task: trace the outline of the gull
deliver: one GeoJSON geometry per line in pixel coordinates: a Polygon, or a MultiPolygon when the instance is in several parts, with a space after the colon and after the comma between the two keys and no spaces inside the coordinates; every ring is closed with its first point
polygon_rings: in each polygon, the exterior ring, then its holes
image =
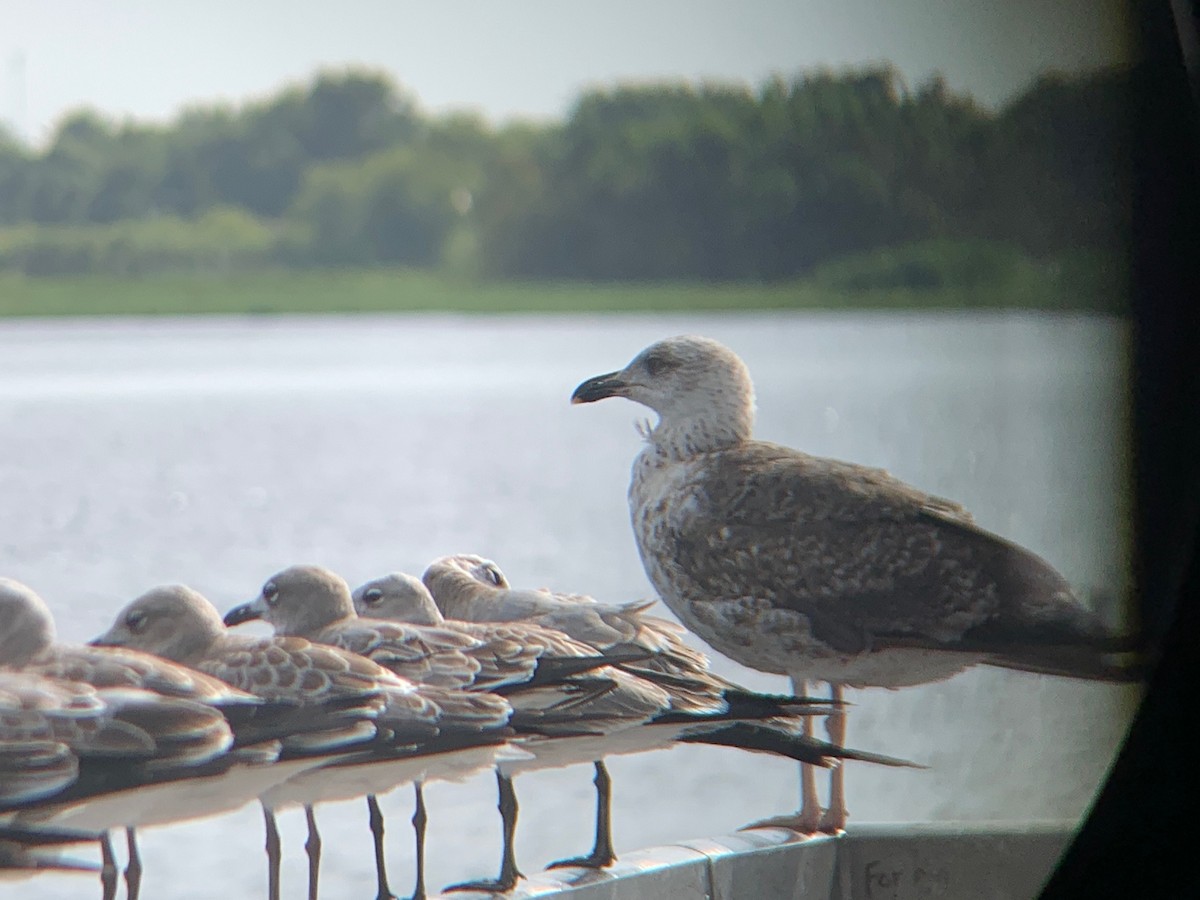
{"type": "Polygon", "coordinates": [[[418,586],[404,573],[379,582],[369,601],[374,615],[391,618],[405,609],[405,615],[429,616],[428,607],[453,619],[480,622],[531,622],[560,631],[604,652],[619,646],[644,649],[646,658],[623,663],[621,667],[670,687],[673,712],[729,713],[731,703],[744,705],[746,712],[760,718],[772,707],[780,714],[778,703],[785,700],[791,708],[820,705],[828,708],[811,712],[829,712],[830,703],[805,697],[769,697],[749,691],[710,672],[709,658],[680,639],[686,630],[674,622],[647,613],[655,601],[636,601],[620,604],[604,604],[587,595],[553,592],[546,589],[514,589],[495,562],[471,553],[438,558],[428,565],[418,586]]]}
{"type": "Polygon", "coordinates": [[[666,701],[646,720],[602,734],[593,758],[597,796],[595,839],[592,852],[586,856],[554,862],[550,867],[571,866],[602,869],[615,861],[611,831],[611,780],[602,757],[673,747],[677,742],[704,743],[775,753],[828,766],[832,757],[855,757],[893,764],[900,761],[841,749],[799,737],[781,729],[806,715],[828,712],[828,706],[806,698],[757,696],[706,673],[707,659],[678,640],[678,625],[650,617],[637,621],[635,611],[644,611],[646,604],[609,608],[577,594],[558,599],[546,592],[511,592],[496,564],[476,556],[462,555],[437,559],[424,573],[429,585],[456,600],[445,608],[458,610],[458,617],[446,620],[427,584],[410,575],[395,572],[361,585],[353,594],[358,611],[396,620],[454,626],[479,637],[495,631],[520,636],[522,632],[539,633],[550,623],[563,626],[568,637],[580,637],[568,630],[573,626],[607,649],[619,646],[640,648],[645,653],[618,668],[662,690],[666,701]],[[515,619],[516,611],[541,614],[535,621],[515,619]],[[652,667],[655,660],[665,663],[661,669],[652,667]],[[504,602],[512,595],[518,598],[511,604],[504,602]]]}
{"type": "Polygon", "coordinates": [[[513,705],[512,725],[522,737],[520,746],[533,757],[499,760],[496,770],[505,843],[499,878],[454,886],[450,890],[508,891],[520,876],[514,850],[517,804],[512,779],[521,772],[599,760],[611,734],[646,722],[669,707],[668,695],[659,687],[609,665],[629,655],[607,655],[553,630],[527,626],[453,627],[446,625],[420,625],[357,617],[349,585],[336,574],[317,566],[292,566],[269,579],[256,599],[225,614],[227,625],[261,617],[275,627],[277,634],[297,635],[351,649],[419,682],[427,678],[463,690],[499,691],[513,705]]]}
{"type": "MultiPolygon", "coordinates": [[[[106,899],[115,893],[116,873],[106,829],[117,823],[129,826],[136,816],[125,810],[120,798],[192,777],[210,763],[227,761],[235,738],[220,710],[191,700],[165,697],[143,689],[123,687],[96,688],[88,684],[49,678],[29,672],[0,670],[0,825],[11,832],[23,829],[31,833],[46,831],[45,825],[90,832],[101,844],[103,859],[102,880],[106,899]]],[[[136,898],[140,884],[140,868],[131,857],[132,872],[127,872],[129,895],[136,898]]]]}
{"type": "MultiPolygon", "coordinates": [[[[261,797],[267,831],[270,896],[278,897],[279,842],[273,812],[289,803],[304,806],[309,832],[309,894],[316,897],[321,843],[312,807],[317,803],[366,795],[374,837],[379,897],[390,897],[382,850],[383,822],[376,796],[400,784],[430,778],[460,778],[489,765],[507,743],[509,706],[502,698],[484,694],[468,696],[441,688],[419,686],[362,656],[295,636],[256,638],[230,633],[212,603],[185,585],[165,585],[151,589],[125,606],[96,644],[136,648],[191,667],[267,699],[292,701],[305,709],[333,704],[356,718],[344,727],[284,739],[285,750],[343,754],[270,787],[261,797]]],[[[423,835],[418,838],[418,897],[423,895],[423,835]]]]}
{"type": "Polygon", "coordinates": [[[130,897],[138,896],[142,871],[135,828],[213,815],[236,809],[275,782],[289,776],[287,767],[273,764],[280,749],[273,737],[298,727],[295,718],[213,677],[137,651],[56,643],[53,617],[43,600],[31,588],[10,579],[0,579],[0,668],[87,685],[111,698],[134,697],[148,713],[154,709],[153,697],[163,698],[162,709],[172,709],[174,700],[204,705],[206,718],[233,735],[233,747],[202,764],[151,773],[143,766],[126,778],[118,774],[96,775],[62,794],[19,812],[22,821],[97,832],[105,865],[101,873],[107,889],[115,874],[108,829],[119,826],[126,828],[129,859],[125,874],[130,897]]]}
{"type": "MultiPolygon", "coordinates": [[[[1036,554],[979,527],[962,506],[911,487],[879,469],[811,456],[790,448],[753,439],[754,393],[747,367],[734,352],[710,338],[683,336],[662,340],[641,351],[624,369],[587,379],[572,393],[572,403],[588,403],[611,397],[628,398],[658,413],[658,423],[643,429],[645,445],[634,462],[628,497],[634,534],[646,574],[661,598],[688,628],[720,652],[751,668],[790,676],[801,694],[807,679],[829,682],[833,699],[841,700],[843,687],[899,687],[940,680],[978,664],[1087,679],[1128,680],[1133,676],[1112,654],[1131,648],[1128,640],[1111,636],[1058,572],[1036,554]]],[[[807,832],[844,830],[846,816],[841,769],[832,773],[829,810],[821,817],[811,769],[805,769],[800,813],[768,822],[807,832]]],[[[838,711],[826,720],[832,742],[844,741],[844,715],[838,711]]]]}

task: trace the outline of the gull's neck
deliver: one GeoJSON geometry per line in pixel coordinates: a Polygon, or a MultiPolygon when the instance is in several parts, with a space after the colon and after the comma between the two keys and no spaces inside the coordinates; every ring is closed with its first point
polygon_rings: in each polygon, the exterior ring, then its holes
{"type": "Polygon", "coordinates": [[[441,611],[435,603],[432,594],[421,597],[419,605],[409,611],[405,618],[411,624],[427,626],[444,626],[446,621],[441,611]]]}
{"type": "MultiPolygon", "coordinates": [[[[177,663],[193,666],[214,655],[222,648],[226,640],[233,637],[218,620],[219,628],[206,621],[193,623],[193,627],[180,634],[173,647],[167,648],[159,654],[177,663]]],[[[239,639],[245,635],[237,635],[239,639]]]]}
{"type": "Polygon", "coordinates": [[[701,455],[731,449],[750,440],[753,426],[753,401],[743,404],[714,404],[706,409],[661,415],[658,425],[646,433],[646,438],[658,457],[664,461],[683,462],[701,455]]]}
{"type": "Polygon", "coordinates": [[[446,619],[463,621],[469,620],[475,596],[482,585],[465,572],[447,568],[440,569],[426,577],[426,585],[438,614],[446,619]]]}
{"type": "Polygon", "coordinates": [[[357,613],[348,594],[344,597],[330,598],[325,602],[312,604],[304,607],[302,614],[290,617],[286,623],[273,623],[277,634],[284,636],[303,637],[307,638],[326,629],[340,626],[348,620],[357,619],[357,613]]]}

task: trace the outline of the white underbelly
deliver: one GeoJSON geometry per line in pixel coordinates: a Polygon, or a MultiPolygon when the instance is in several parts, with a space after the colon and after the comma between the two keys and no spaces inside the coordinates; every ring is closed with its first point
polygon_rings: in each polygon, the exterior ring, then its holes
{"type": "Polygon", "coordinates": [[[320,760],[294,760],[263,765],[237,765],[219,775],[142,786],[56,807],[31,808],[17,816],[18,821],[50,823],[62,828],[96,831],[122,826],[141,827],[172,823],[226,813],[237,809],[280,782],[318,764],[320,760]]]}
{"type": "Polygon", "coordinates": [[[793,677],[839,684],[854,688],[881,687],[893,689],[945,680],[983,661],[982,655],[939,650],[926,650],[906,648],[871,652],[845,657],[836,656],[817,659],[803,669],[794,669],[788,673],[793,677]]]}
{"type": "Polygon", "coordinates": [[[982,654],[918,648],[891,648],[853,653],[841,653],[813,637],[805,619],[787,610],[769,610],[743,625],[735,624],[738,617],[730,614],[728,604],[704,602],[684,604],[677,612],[685,625],[716,650],[745,666],[769,673],[787,675],[794,678],[840,684],[851,687],[877,687],[896,688],[943,680],[985,660],[982,654]]]}

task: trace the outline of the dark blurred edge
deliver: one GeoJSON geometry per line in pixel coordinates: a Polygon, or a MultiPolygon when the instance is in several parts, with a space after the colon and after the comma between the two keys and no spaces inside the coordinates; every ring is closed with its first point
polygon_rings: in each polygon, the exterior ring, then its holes
{"type": "Polygon", "coordinates": [[[1132,246],[1134,256],[1135,378],[1137,576],[1142,626],[1150,646],[1162,655],[1129,736],[1089,816],[1045,888],[1043,897],[1195,897],[1191,874],[1198,852],[1191,839],[1196,830],[1200,757],[1193,748],[1189,719],[1196,718],[1197,607],[1200,603],[1200,567],[1196,560],[1200,454],[1200,335],[1197,290],[1200,285],[1200,67],[1200,4],[1195,0],[1135,3],[1133,20],[1140,31],[1144,63],[1135,112],[1135,187],[1132,246]]]}

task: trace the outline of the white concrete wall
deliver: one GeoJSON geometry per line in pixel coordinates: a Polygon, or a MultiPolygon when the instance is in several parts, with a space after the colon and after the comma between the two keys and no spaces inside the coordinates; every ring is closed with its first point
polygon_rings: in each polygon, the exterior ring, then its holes
{"type": "MultiPolygon", "coordinates": [[[[922,900],[929,897],[964,900],[1027,900],[1036,896],[1072,837],[1074,824],[1062,823],[917,824],[853,825],[846,835],[798,840],[794,833],[781,829],[760,829],[717,838],[699,839],[625,854],[612,868],[599,872],[571,868],[541,873],[519,883],[510,898],[561,896],[575,900],[772,900],[791,898],[810,900],[922,900]]],[[[456,899],[489,895],[456,893],[456,899]]]]}

